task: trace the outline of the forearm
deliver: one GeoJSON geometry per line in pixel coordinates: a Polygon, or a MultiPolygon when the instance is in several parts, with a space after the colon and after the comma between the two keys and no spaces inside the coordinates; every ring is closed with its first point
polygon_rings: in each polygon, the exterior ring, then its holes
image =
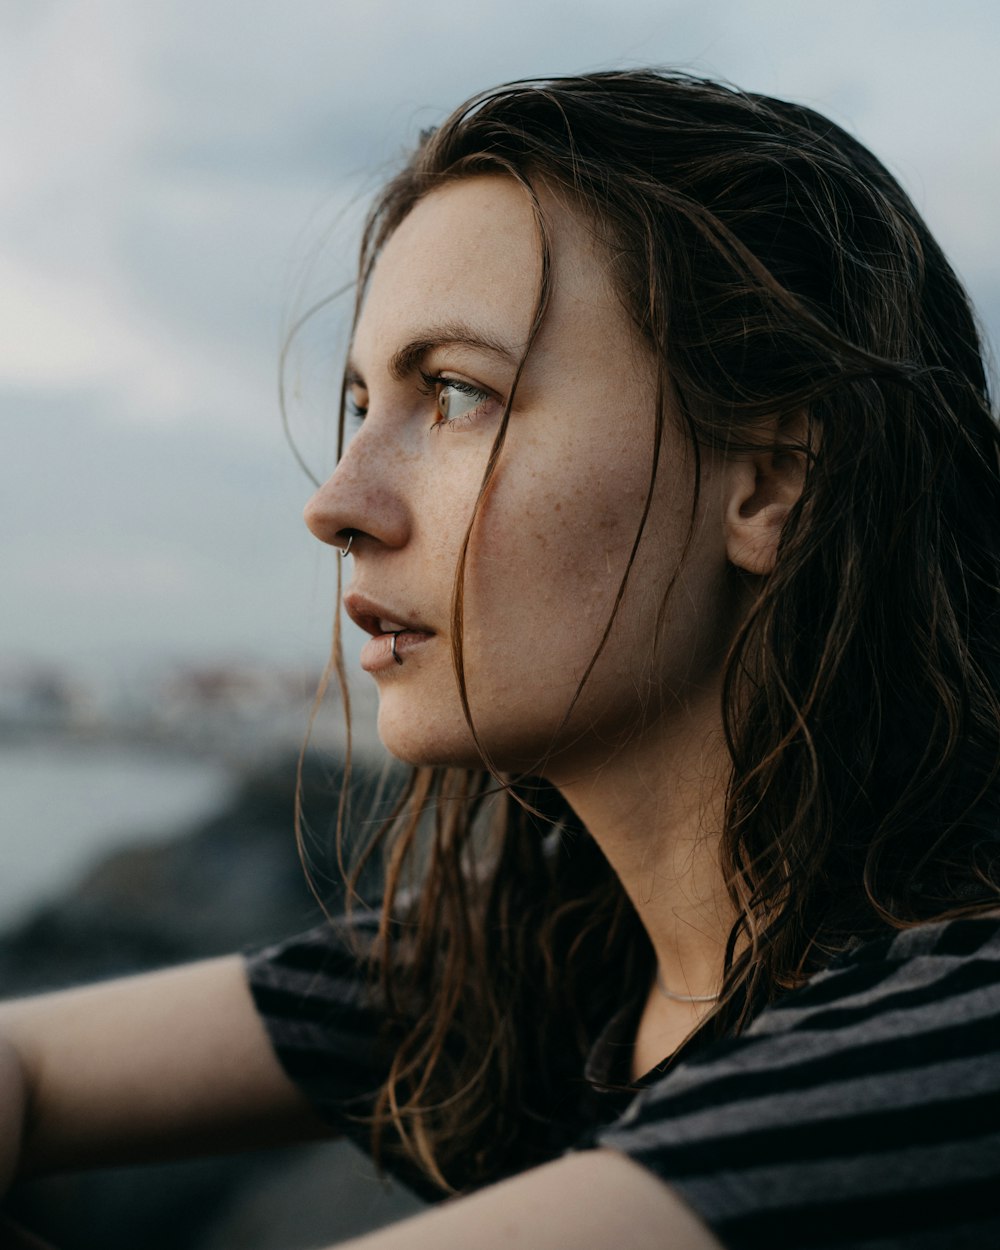
{"type": "Polygon", "coordinates": [[[247,991],[240,959],[227,958],[0,1006],[0,1034],[14,1050],[7,1054],[9,1097],[18,1128],[15,1142],[0,1147],[14,1152],[14,1161],[5,1164],[25,1174],[234,1151],[329,1134],[279,1067],[247,991]]]}
{"type": "Polygon", "coordinates": [[[6,1193],[19,1169],[28,1111],[28,1093],[24,1070],[18,1052],[6,1039],[0,1037],[0,1197],[6,1193]]]}
{"type": "Polygon", "coordinates": [[[677,1194],[629,1158],[601,1148],[568,1156],[500,1183],[471,1196],[448,1202],[407,1220],[327,1250],[469,1250],[563,1250],[605,1250],[612,1246],[624,1250],[722,1250],[718,1240],[677,1194]]]}

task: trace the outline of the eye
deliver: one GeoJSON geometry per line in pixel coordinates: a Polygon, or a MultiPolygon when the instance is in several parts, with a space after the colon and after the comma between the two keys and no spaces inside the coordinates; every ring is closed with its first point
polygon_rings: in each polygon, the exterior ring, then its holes
{"type": "Polygon", "coordinates": [[[434,397],[437,419],[432,428],[451,427],[469,422],[479,416],[484,408],[494,401],[490,393],[469,383],[456,379],[422,373],[423,390],[434,397]]]}
{"type": "Polygon", "coordinates": [[[346,388],[345,401],[345,412],[350,419],[361,420],[368,414],[368,397],[365,389],[356,385],[350,385],[346,388]]]}
{"type": "Polygon", "coordinates": [[[438,411],[444,421],[452,421],[472,413],[490,398],[483,391],[462,383],[451,381],[442,386],[437,395],[437,405],[438,411]]]}

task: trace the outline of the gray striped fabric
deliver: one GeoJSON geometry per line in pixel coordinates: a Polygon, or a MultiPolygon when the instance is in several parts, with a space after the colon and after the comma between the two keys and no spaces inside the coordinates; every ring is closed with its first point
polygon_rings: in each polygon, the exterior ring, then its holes
{"type": "Polygon", "coordinates": [[[592,1135],[592,1143],[623,1151],[667,1181],[711,1227],[723,1245],[734,1247],[990,1247],[1000,1247],[1000,926],[995,918],[983,918],[922,927],[860,947],[758,1018],[740,1039],[711,1046],[641,1092],[615,1124],[592,1135]]]}
{"type": "MultiPolygon", "coordinates": [[[[579,1099],[560,1102],[549,1137],[552,1154],[603,1145],[624,1152],[671,1184],[728,1247],[920,1248],[1000,1247],[1000,920],[983,917],[920,927],[861,946],[764,1012],[739,1039],[692,1048],[665,1074],[651,1073],[636,1090],[608,1092],[596,1075],[619,1067],[635,1014],[626,1007],[608,1026],[577,1079],[579,1099]]],[[[368,914],[352,924],[328,926],[248,958],[251,989],[284,1067],[331,1122],[365,1146],[368,1132],[359,1122],[389,1063],[376,996],[366,985],[356,947],[373,937],[378,918],[368,914]]],[[[392,1170],[427,1198],[441,1195],[403,1161],[392,1170]]]]}

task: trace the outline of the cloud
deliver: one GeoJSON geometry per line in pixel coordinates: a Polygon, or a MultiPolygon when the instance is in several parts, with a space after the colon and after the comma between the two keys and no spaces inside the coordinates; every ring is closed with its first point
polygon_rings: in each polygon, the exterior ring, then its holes
{"type": "MultiPolygon", "coordinates": [[[[9,530],[28,530],[31,541],[17,545],[23,563],[4,571],[11,600],[0,645],[38,642],[71,656],[81,645],[117,647],[128,635],[153,647],[248,645],[276,649],[308,617],[325,647],[328,586],[297,518],[304,490],[279,439],[275,370],[282,333],[298,310],[351,275],[360,206],[418,132],[474,91],[503,79],[628,63],[676,63],[814,105],[858,134],[900,175],[967,280],[995,333],[1000,321],[1000,262],[993,238],[1000,177],[994,134],[1000,87],[993,63],[1000,30],[1000,8],[988,1],[844,0],[834,8],[791,0],[635,0],[611,7],[603,0],[550,3],[375,0],[349,5],[307,0],[280,7],[264,0],[73,0],[6,5],[0,17],[0,142],[5,154],[0,193],[0,423],[5,439],[3,507],[9,530]],[[161,610],[167,587],[177,612],[161,610]]],[[[299,409],[315,412],[316,452],[321,457],[343,338],[336,316],[310,327],[289,379],[307,394],[299,409]]]]}

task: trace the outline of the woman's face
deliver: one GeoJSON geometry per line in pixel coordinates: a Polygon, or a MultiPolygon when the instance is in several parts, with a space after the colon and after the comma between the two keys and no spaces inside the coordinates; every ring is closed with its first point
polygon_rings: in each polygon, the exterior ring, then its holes
{"type": "MultiPolygon", "coordinates": [[[[735,616],[712,464],[703,473],[703,499],[692,543],[657,637],[658,611],[689,531],[693,458],[669,417],[652,508],[611,634],[567,725],[562,720],[604,633],[640,522],[652,464],[655,366],[611,286],[606,254],[574,212],[542,193],[553,253],[552,299],[519,383],[501,458],[472,533],[464,596],[464,662],[473,721],[495,765],[506,770],[534,770],[543,755],[553,781],[608,755],[610,749],[665,732],[698,701],[716,697],[718,668],[735,616]]],[[[412,763],[480,764],[461,706],[452,657],[452,598],[456,567],[503,409],[531,324],[540,281],[540,248],[530,200],[516,181],[499,175],[460,180],[421,200],[393,234],[377,262],[353,342],[348,374],[351,403],[362,415],[333,476],[306,506],[307,523],[319,538],[343,546],[352,531],[353,576],[345,600],[349,612],[373,635],[361,657],[380,689],[379,733],[390,752],[412,763]],[[390,627],[411,627],[397,636],[394,658],[390,627]]]]}

